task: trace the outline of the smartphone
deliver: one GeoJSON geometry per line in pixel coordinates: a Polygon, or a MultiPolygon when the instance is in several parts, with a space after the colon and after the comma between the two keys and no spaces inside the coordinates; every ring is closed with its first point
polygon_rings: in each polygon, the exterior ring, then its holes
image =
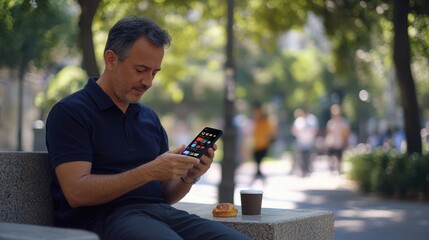
{"type": "Polygon", "coordinates": [[[201,158],[206,152],[210,147],[212,147],[215,142],[222,136],[223,132],[222,130],[217,129],[209,127],[205,127],[194,139],[185,149],[181,154],[197,158],[201,158]]]}

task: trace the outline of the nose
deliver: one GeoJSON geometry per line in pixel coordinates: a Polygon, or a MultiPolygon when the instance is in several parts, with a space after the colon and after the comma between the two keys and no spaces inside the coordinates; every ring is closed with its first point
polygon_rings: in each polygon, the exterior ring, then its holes
{"type": "Polygon", "coordinates": [[[146,89],[150,88],[152,85],[155,75],[151,72],[149,71],[148,73],[143,75],[140,81],[141,84],[145,86],[146,89]]]}

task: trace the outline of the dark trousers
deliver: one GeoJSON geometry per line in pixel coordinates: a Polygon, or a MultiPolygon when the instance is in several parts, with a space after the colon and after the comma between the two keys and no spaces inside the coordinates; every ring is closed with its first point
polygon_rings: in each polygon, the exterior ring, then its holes
{"type": "Polygon", "coordinates": [[[257,169],[256,176],[262,176],[262,173],[260,168],[262,160],[266,156],[268,149],[260,149],[262,150],[257,150],[253,153],[255,161],[256,161],[257,169]]]}
{"type": "Polygon", "coordinates": [[[135,204],[117,208],[98,221],[94,230],[99,235],[102,240],[113,240],[124,239],[128,240],[147,239],[161,240],[162,239],[250,239],[250,238],[238,232],[227,227],[221,223],[214,221],[202,218],[196,215],[187,213],[188,212],[176,209],[167,204],[135,204]]]}
{"type": "Polygon", "coordinates": [[[342,172],[341,167],[341,163],[342,159],[343,149],[336,149],[332,148],[328,150],[328,154],[330,157],[330,168],[331,172],[337,171],[341,174],[342,172]]]}
{"type": "Polygon", "coordinates": [[[301,150],[301,174],[304,176],[308,175],[310,173],[311,159],[311,150],[301,150]]]}

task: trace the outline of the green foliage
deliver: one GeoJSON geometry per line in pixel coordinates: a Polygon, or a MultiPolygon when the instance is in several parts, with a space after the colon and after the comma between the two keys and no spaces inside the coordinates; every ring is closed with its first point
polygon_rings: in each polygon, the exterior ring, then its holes
{"type": "Polygon", "coordinates": [[[370,153],[352,155],[349,160],[352,165],[350,173],[350,178],[356,181],[361,191],[368,193],[373,192],[381,194],[384,196],[391,197],[422,199],[429,200],[429,154],[417,154],[409,155],[391,151],[387,152],[378,151],[370,153]]]}
{"type": "Polygon", "coordinates": [[[49,85],[46,92],[41,92],[36,96],[35,103],[37,107],[49,110],[53,107],[56,102],[74,92],[82,88],[86,83],[88,79],[86,73],[83,69],[73,66],[67,66],[62,69],[50,80],[49,85]]]}
{"type": "MultiPolygon", "coordinates": [[[[346,112],[352,122],[356,124],[361,113],[357,111],[359,107],[358,90],[365,89],[378,99],[371,99],[379,104],[376,109],[372,106],[365,107],[366,115],[374,114],[377,109],[383,117],[382,90],[392,83],[386,81],[390,76],[392,67],[391,54],[392,29],[391,16],[391,5],[390,1],[342,0],[319,1],[297,0],[272,0],[268,1],[236,1],[234,30],[235,44],[237,91],[238,100],[271,102],[274,98],[281,98],[281,107],[287,111],[290,116],[294,108],[306,105],[323,112],[323,105],[333,92],[341,92],[345,97],[346,112]],[[304,26],[311,12],[319,16],[323,23],[324,30],[330,38],[333,57],[325,50],[318,48],[317,39],[311,39],[303,50],[295,52],[282,50],[278,43],[280,35],[292,30],[302,33],[308,39],[312,35],[305,32],[304,26]]],[[[153,1],[129,0],[131,1],[112,0],[102,2],[94,20],[93,26],[96,55],[101,67],[103,62],[102,53],[107,36],[107,30],[118,20],[127,15],[147,16],[155,20],[169,31],[173,38],[172,45],[166,52],[161,72],[157,76],[152,90],[155,94],[146,94],[143,99],[144,102],[160,110],[164,114],[172,111],[179,116],[188,116],[190,112],[199,112],[207,118],[221,116],[223,108],[224,57],[225,45],[226,1],[171,0],[153,1]]],[[[413,14],[411,31],[415,33],[412,44],[417,46],[418,42],[428,43],[427,36],[427,19],[413,14]]],[[[427,82],[427,58],[421,57],[416,65],[415,70],[421,73],[419,88],[424,96],[427,82]]],[[[423,44],[417,50],[427,50],[423,44]]]]}
{"type": "MultiPolygon", "coordinates": [[[[287,49],[280,49],[275,52],[264,51],[254,42],[250,42],[238,45],[237,78],[238,88],[238,97],[245,102],[251,103],[257,100],[266,103],[274,101],[279,104],[279,115],[293,116],[293,112],[296,108],[307,106],[318,115],[323,107],[321,107],[321,100],[327,91],[327,87],[326,83],[332,82],[332,75],[327,73],[329,72],[328,57],[322,50],[316,47],[316,43],[308,40],[307,36],[308,32],[296,32],[301,38],[306,39],[305,48],[293,50],[287,49]]],[[[292,118],[282,120],[292,120],[292,118]]]]}
{"type": "Polygon", "coordinates": [[[172,37],[172,45],[167,49],[162,65],[162,70],[157,76],[149,95],[145,94],[142,101],[158,110],[162,115],[172,112],[179,117],[186,117],[192,112],[197,112],[206,119],[222,115],[223,69],[223,50],[225,42],[224,26],[217,20],[223,17],[226,9],[223,2],[213,1],[173,1],[169,0],[161,1],[120,1],[115,0],[102,2],[93,24],[95,48],[98,62],[102,63],[103,51],[108,29],[120,18],[130,15],[144,16],[152,18],[163,27],[167,29],[172,37]],[[193,106],[190,108],[184,105],[193,106]]]}
{"type": "MultiPolygon", "coordinates": [[[[225,37],[226,9],[226,3],[212,0],[206,1],[172,1],[168,0],[152,2],[146,1],[119,1],[113,0],[102,4],[94,22],[94,27],[97,56],[100,62],[108,28],[123,16],[130,15],[148,16],[154,19],[168,30],[173,37],[172,46],[167,50],[163,63],[162,70],[157,76],[156,82],[152,90],[160,94],[145,95],[144,102],[157,108],[167,111],[173,106],[178,110],[177,116],[186,115],[186,111],[197,111],[208,118],[222,115],[224,74],[223,73],[225,37]],[[193,109],[185,109],[179,106],[191,105],[193,109]]],[[[321,59],[316,50],[312,49],[302,56],[298,53],[289,55],[276,54],[278,32],[282,33],[292,28],[297,28],[307,20],[306,1],[300,1],[285,5],[284,1],[273,0],[266,2],[236,2],[235,27],[235,36],[237,40],[237,67],[238,97],[250,102],[255,98],[270,102],[272,96],[287,96],[287,99],[282,99],[286,105],[292,104],[291,108],[295,108],[303,100],[310,103],[316,104],[325,90],[318,74],[326,69],[325,61],[319,62],[321,59]],[[296,87],[298,92],[311,92],[310,99],[303,94],[293,94],[296,87]],[[296,83],[297,78],[302,84],[296,83]]]]}
{"type": "Polygon", "coordinates": [[[308,14],[306,1],[300,0],[299,1],[295,0],[286,1],[282,0],[270,0],[268,1],[237,1],[236,12],[236,18],[237,25],[236,29],[237,33],[239,39],[243,39],[249,37],[262,48],[271,52],[271,53],[276,50],[278,33],[280,34],[292,29],[300,29],[307,19],[307,14],[308,14]]]}
{"type": "MultiPolygon", "coordinates": [[[[332,44],[332,51],[334,59],[335,75],[338,80],[333,86],[344,90],[347,94],[345,100],[348,107],[347,112],[351,112],[356,122],[360,113],[353,109],[359,109],[360,100],[356,97],[359,90],[366,89],[371,95],[371,102],[373,108],[364,113],[383,118],[387,115],[386,110],[391,102],[384,98],[383,89],[391,88],[394,95],[404,94],[405,89],[399,85],[400,93],[397,89],[392,87],[394,77],[393,52],[393,12],[394,2],[386,0],[331,0],[327,1],[309,1],[309,10],[314,12],[324,20],[324,25],[332,44]]],[[[427,92],[428,80],[427,76],[428,62],[429,9],[427,0],[410,0],[410,11],[408,15],[409,26],[408,33],[410,38],[413,73],[417,91],[417,98],[422,112],[427,111],[426,119],[429,115],[429,110],[426,103],[429,98],[427,92]]],[[[405,124],[410,121],[411,114],[404,116],[405,124]]],[[[419,135],[413,131],[413,140],[419,135]]]]}
{"type": "Polygon", "coordinates": [[[16,1],[0,0],[0,12],[2,21],[0,21],[0,51],[3,55],[0,58],[0,66],[4,66],[25,71],[31,61],[33,61],[35,66],[44,66],[52,62],[53,58],[52,51],[58,44],[62,40],[67,36],[67,29],[70,29],[68,24],[71,17],[65,11],[64,6],[68,2],[67,0],[57,1],[50,1],[46,0],[36,1],[16,1]]]}

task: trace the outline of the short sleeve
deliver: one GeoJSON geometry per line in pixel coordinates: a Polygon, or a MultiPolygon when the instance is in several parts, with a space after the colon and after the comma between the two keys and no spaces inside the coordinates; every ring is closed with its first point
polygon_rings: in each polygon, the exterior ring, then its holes
{"type": "Polygon", "coordinates": [[[62,163],[73,161],[92,161],[91,139],[90,134],[91,129],[90,124],[83,115],[79,113],[78,109],[67,105],[66,103],[58,103],[53,108],[49,114],[46,126],[46,144],[51,162],[54,168],[62,163]]]}

